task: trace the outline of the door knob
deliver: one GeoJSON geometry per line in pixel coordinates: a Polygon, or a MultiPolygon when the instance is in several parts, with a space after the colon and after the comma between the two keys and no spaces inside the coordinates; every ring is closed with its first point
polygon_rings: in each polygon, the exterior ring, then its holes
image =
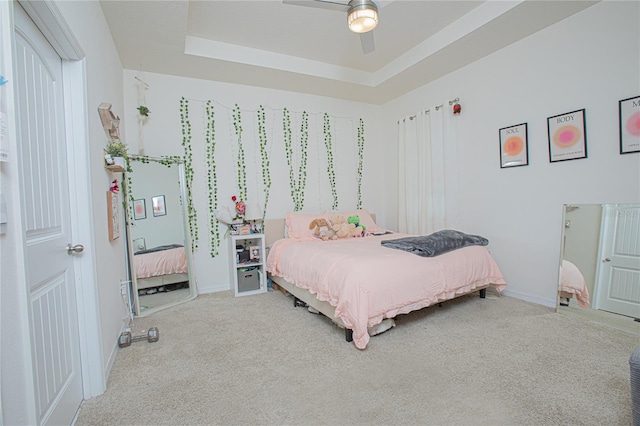
{"type": "Polygon", "coordinates": [[[603,262],[610,262],[611,260],[611,259],[607,257],[608,258],[603,259],[603,262]]]}
{"type": "Polygon", "coordinates": [[[67,251],[69,255],[71,255],[75,253],[79,253],[83,252],[85,246],[78,244],[74,246],[73,247],[71,243],[69,243],[67,247],[67,251]]]}

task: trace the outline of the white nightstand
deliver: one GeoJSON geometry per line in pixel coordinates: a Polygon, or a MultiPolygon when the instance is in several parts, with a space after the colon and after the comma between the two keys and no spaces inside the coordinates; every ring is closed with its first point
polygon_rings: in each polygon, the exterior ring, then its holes
{"type": "Polygon", "coordinates": [[[266,255],[264,234],[257,234],[240,235],[230,235],[230,274],[235,297],[240,296],[262,293],[267,291],[266,280],[266,271],[263,269],[266,262],[266,255]]]}

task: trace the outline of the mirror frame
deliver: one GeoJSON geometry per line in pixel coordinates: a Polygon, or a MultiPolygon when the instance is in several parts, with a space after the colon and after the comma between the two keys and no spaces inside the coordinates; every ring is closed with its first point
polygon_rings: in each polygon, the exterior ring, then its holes
{"type": "Polygon", "coordinates": [[[131,155],[128,159],[127,170],[133,172],[132,162],[138,162],[144,164],[153,162],[158,163],[170,169],[174,165],[178,168],[179,190],[181,199],[182,221],[185,243],[185,251],[189,282],[189,295],[185,299],[155,307],[140,312],[137,280],[133,260],[132,220],[133,186],[131,176],[123,175],[126,180],[124,191],[124,206],[126,220],[125,224],[126,232],[126,250],[130,283],[130,294],[129,301],[131,313],[136,317],[145,317],[161,310],[187,302],[197,297],[197,283],[193,266],[192,251],[192,241],[187,220],[188,216],[188,198],[184,160],[179,157],[163,157],[159,158],[135,155],[131,155]]]}

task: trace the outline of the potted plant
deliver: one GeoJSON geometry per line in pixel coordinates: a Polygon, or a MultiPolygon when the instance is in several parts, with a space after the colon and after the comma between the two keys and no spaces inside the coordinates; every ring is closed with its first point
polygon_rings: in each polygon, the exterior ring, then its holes
{"type": "Polygon", "coordinates": [[[122,167],[122,168],[126,168],[127,147],[124,143],[119,140],[111,139],[105,149],[106,154],[111,157],[114,165],[118,165],[122,167]]]}

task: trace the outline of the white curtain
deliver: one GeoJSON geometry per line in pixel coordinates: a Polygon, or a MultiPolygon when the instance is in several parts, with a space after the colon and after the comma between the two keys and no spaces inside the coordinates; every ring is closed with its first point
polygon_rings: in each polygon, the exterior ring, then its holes
{"type": "Polygon", "coordinates": [[[411,234],[426,235],[441,229],[459,229],[461,224],[458,204],[457,155],[455,120],[459,118],[452,115],[451,110],[440,106],[436,106],[412,116],[406,117],[398,122],[399,158],[399,224],[399,232],[411,234]]]}

